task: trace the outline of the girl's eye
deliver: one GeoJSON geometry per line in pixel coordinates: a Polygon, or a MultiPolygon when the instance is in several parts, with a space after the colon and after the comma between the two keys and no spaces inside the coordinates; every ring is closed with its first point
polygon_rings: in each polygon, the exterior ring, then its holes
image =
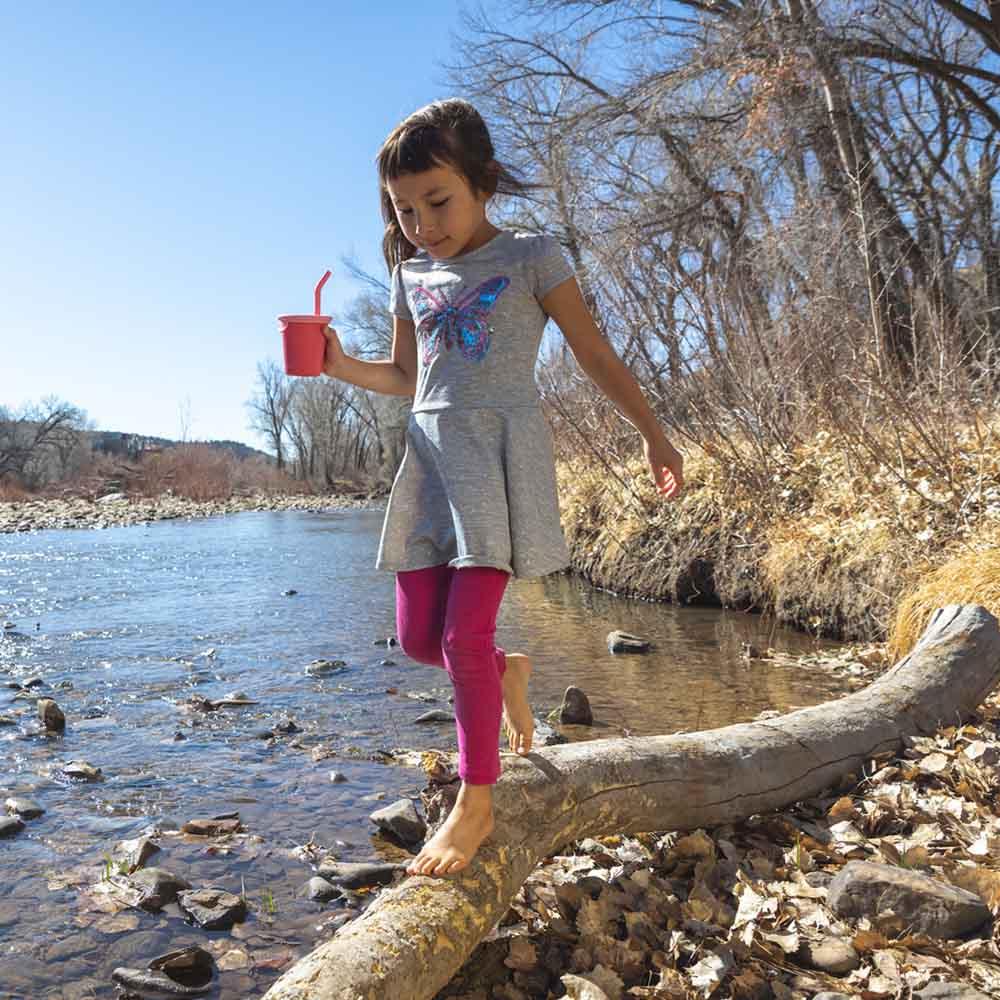
{"type": "MultiPolygon", "coordinates": [[[[446,198],[440,202],[434,203],[430,203],[433,208],[441,207],[446,204],[451,198],[446,198]]],[[[412,209],[398,209],[400,215],[412,215],[412,209]]]]}

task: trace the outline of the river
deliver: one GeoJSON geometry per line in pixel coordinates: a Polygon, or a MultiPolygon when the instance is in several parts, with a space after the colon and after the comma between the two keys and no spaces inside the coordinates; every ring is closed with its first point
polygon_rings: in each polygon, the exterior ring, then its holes
{"type": "MultiPolygon", "coordinates": [[[[0,999],[116,997],[110,974],[118,966],[144,967],[155,956],[193,943],[211,948],[224,967],[214,997],[261,997],[286,963],[330,933],[319,929],[337,905],[313,903],[301,891],[313,871],[293,850],[311,839],[349,862],[403,856],[375,834],[368,813],[401,797],[416,797],[425,780],[420,770],[377,761],[378,751],[401,747],[455,749],[454,723],[415,724],[430,707],[449,708],[450,682],[442,669],[416,663],[385,640],[395,633],[393,576],[373,569],[382,509],[258,512],[94,530],[53,530],[0,536],[0,620],[14,624],[0,639],[0,715],[15,721],[0,728],[0,791],[36,801],[46,812],[0,846],[0,999]],[[204,931],[184,923],[177,910],[104,912],[67,874],[100,865],[119,841],[153,831],[162,849],[150,862],[202,885],[247,893],[251,916],[232,931],[204,931]],[[226,853],[195,837],[168,836],[188,819],[237,812],[250,835],[226,853]],[[33,676],[44,682],[30,693],[55,699],[68,720],[63,735],[45,733],[31,700],[18,699],[17,685],[33,676]],[[258,704],[207,712],[189,709],[191,696],[220,699],[238,691],[258,704]],[[102,768],[102,782],[71,781],[60,770],[71,759],[102,768]],[[325,678],[311,677],[304,668],[315,659],[344,660],[345,668],[325,678]],[[269,741],[259,734],[289,717],[301,731],[269,741]],[[335,754],[316,761],[312,751],[322,743],[335,754]],[[332,783],[332,770],[342,771],[348,781],[332,783]]],[[[810,705],[845,693],[843,680],[777,660],[746,660],[740,655],[745,642],[795,655],[837,645],[773,626],[760,616],[618,598],[569,573],[510,583],[498,616],[497,644],[533,658],[532,705],[541,719],[559,704],[568,683],[588,694],[596,725],[566,732],[571,740],[704,729],[750,720],[763,710],[810,705]],[[605,637],[615,628],[635,633],[655,643],[647,654],[611,655],[605,637]]]]}

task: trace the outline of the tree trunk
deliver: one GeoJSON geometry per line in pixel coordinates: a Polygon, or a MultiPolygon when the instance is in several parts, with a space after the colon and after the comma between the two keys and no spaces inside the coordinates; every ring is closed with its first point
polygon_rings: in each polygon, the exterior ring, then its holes
{"type": "Polygon", "coordinates": [[[932,733],[941,726],[966,720],[1000,680],[1000,630],[994,617],[982,607],[954,605],[938,610],[914,651],[868,687],[845,697],[762,722],[738,724],[716,730],[655,737],[596,740],[542,748],[525,759],[506,754],[504,773],[495,788],[496,829],[467,869],[447,877],[413,876],[382,892],[365,913],[300,960],[271,987],[264,1000],[381,1000],[391,997],[428,1000],[447,984],[475,947],[504,916],[515,893],[541,860],[581,837],[711,827],[780,808],[822,792],[850,772],[859,773],[873,754],[898,747],[903,735],[932,733]]]}

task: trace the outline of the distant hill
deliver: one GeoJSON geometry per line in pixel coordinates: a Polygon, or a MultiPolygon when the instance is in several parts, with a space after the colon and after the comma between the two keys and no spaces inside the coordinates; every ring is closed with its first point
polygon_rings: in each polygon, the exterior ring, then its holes
{"type": "Polygon", "coordinates": [[[164,450],[184,444],[197,444],[228,452],[240,460],[256,457],[273,464],[274,457],[260,450],[236,441],[219,440],[182,442],[165,438],[114,431],[96,430],[82,432],[94,450],[115,455],[126,455],[134,459],[144,454],[164,450]]]}

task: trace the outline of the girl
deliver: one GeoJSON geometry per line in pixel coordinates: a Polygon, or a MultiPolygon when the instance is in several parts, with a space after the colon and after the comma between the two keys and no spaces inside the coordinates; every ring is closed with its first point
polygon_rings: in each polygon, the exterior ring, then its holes
{"type": "Polygon", "coordinates": [[[406,447],[386,508],[376,567],[395,572],[397,633],[402,650],[415,660],[447,669],[454,688],[461,789],[450,816],[407,867],[409,874],[443,875],[464,869],[493,828],[492,787],[500,775],[498,739],[502,717],[510,749],[523,756],[531,750],[534,718],[526,696],[531,664],[526,655],[508,654],[494,643],[497,614],[509,577],[537,577],[565,567],[570,561],[560,523],[550,434],[540,408],[533,371],[546,318],[554,318],[582,367],[643,434],[645,454],[655,484],[664,497],[674,498],[682,486],[682,456],[669,444],[631,374],[596,328],[571,269],[555,239],[498,228],[486,217],[486,204],[495,193],[522,193],[529,188],[498,162],[484,120],[467,101],[452,99],[434,102],[410,115],[389,134],[377,157],[384,228],[383,251],[391,277],[390,307],[394,332],[391,359],[368,362],[346,355],[334,330],[328,326],[324,373],[377,392],[415,397],[406,430],[406,447]]]}

